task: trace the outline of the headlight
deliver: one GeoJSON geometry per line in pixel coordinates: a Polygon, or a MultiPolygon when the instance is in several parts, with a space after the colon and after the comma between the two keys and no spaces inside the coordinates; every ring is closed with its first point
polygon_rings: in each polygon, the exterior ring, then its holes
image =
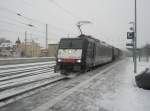
{"type": "Polygon", "coordinates": [[[58,62],[61,62],[61,59],[58,59],[58,62]]]}
{"type": "Polygon", "coordinates": [[[69,50],[69,54],[73,53],[71,52],[73,51],[69,50]]]}
{"type": "Polygon", "coordinates": [[[76,62],[81,63],[81,60],[77,60],[76,62]]]}

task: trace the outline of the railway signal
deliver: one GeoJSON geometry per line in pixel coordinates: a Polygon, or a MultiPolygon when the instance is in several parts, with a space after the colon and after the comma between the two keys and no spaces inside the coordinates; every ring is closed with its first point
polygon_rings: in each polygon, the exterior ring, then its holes
{"type": "Polygon", "coordinates": [[[133,48],[133,43],[127,43],[126,46],[132,46],[133,48]]]}
{"type": "Polygon", "coordinates": [[[127,32],[127,39],[132,39],[133,41],[134,37],[134,32],[127,32]]]}
{"type": "Polygon", "coordinates": [[[135,23],[133,22],[132,21],[133,27],[130,27],[130,30],[132,31],[128,32],[127,33],[127,39],[130,40],[130,43],[126,43],[127,49],[129,49],[133,52],[133,56],[134,68],[134,73],[138,72],[137,71],[137,67],[136,58],[136,49],[137,51],[136,44],[136,36],[135,27],[135,23]]]}
{"type": "Polygon", "coordinates": [[[133,49],[134,45],[134,32],[127,32],[127,39],[131,39],[132,40],[131,43],[127,43],[126,46],[131,46],[133,49]]]}

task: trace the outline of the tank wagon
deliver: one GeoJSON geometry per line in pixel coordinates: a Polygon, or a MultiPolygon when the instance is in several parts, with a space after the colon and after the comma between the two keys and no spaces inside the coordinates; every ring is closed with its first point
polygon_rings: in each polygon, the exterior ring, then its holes
{"type": "Polygon", "coordinates": [[[117,58],[119,57],[120,51],[120,50],[107,44],[106,43],[94,38],[90,36],[85,35],[81,35],[75,38],[62,38],[59,43],[56,60],[55,72],[56,72],[60,71],[62,75],[68,75],[70,71],[71,72],[84,72],[88,70],[93,67],[111,62],[117,58]]]}

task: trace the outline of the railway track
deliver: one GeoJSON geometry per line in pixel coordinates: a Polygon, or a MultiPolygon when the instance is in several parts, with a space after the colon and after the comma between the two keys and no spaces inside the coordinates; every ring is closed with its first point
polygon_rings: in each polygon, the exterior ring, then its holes
{"type": "Polygon", "coordinates": [[[30,96],[28,95],[32,94],[36,92],[37,89],[37,91],[41,88],[45,86],[54,84],[55,83],[64,79],[66,79],[62,76],[58,76],[58,75],[56,76],[52,76],[48,79],[49,78],[40,81],[29,83],[31,84],[27,84],[17,87],[10,88],[6,90],[0,92],[0,107],[1,107],[7,104],[17,100],[18,99],[22,98],[26,96],[30,96]]]}
{"type": "Polygon", "coordinates": [[[19,69],[12,71],[13,70],[6,71],[2,71],[4,72],[0,74],[0,90],[4,89],[8,89],[6,87],[18,86],[18,85],[30,83],[38,80],[43,80],[41,79],[47,78],[49,77],[47,73],[47,76],[45,76],[45,73],[52,72],[53,70],[54,65],[52,63],[50,67],[50,65],[42,66],[36,66],[36,68],[34,67],[30,67],[26,69],[22,69],[18,68],[19,69]]]}
{"type": "Polygon", "coordinates": [[[47,67],[42,68],[44,67],[40,68],[36,68],[33,70],[27,70],[23,71],[25,72],[21,71],[15,73],[15,72],[8,73],[1,75],[0,74],[1,79],[0,77],[0,82],[12,79],[20,78],[21,77],[25,77],[29,76],[36,75],[47,72],[49,72],[53,71],[54,66],[49,67],[48,65],[47,67]]]}
{"type": "Polygon", "coordinates": [[[52,62],[48,62],[34,63],[21,64],[13,65],[15,64],[11,65],[6,65],[0,66],[0,71],[3,70],[8,70],[13,69],[24,68],[29,67],[40,66],[44,65],[55,64],[55,63],[53,60],[52,62]]]}
{"type": "Polygon", "coordinates": [[[30,73],[24,73],[21,75],[19,75],[15,77],[13,76],[14,77],[10,76],[12,77],[1,78],[0,85],[0,91],[2,89],[6,89],[6,87],[10,87],[19,85],[32,82],[41,80],[47,78],[49,78],[50,74],[51,75],[49,70],[45,70],[40,72],[37,71],[33,73],[34,72],[30,73]]]}
{"type": "MultiPolygon", "coordinates": [[[[72,93],[77,85],[78,88],[78,84],[82,83],[83,81],[87,80],[95,75],[99,72],[99,69],[103,70],[102,71],[102,73],[106,73],[110,69],[113,67],[110,65],[115,63],[111,63],[109,64],[101,67],[91,72],[87,72],[87,73],[80,76],[77,76],[77,78],[72,79],[66,82],[66,78],[57,73],[56,73],[51,72],[44,75],[50,75],[48,76],[44,76],[46,77],[42,79],[39,76],[40,80],[36,79],[34,79],[38,81],[31,81],[31,83],[28,81],[27,85],[26,83],[21,85],[21,84],[17,86],[13,86],[9,88],[6,87],[6,90],[4,90],[0,91],[0,107],[5,109],[8,104],[10,103],[14,103],[14,104],[10,104],[10,107],[15,104],[16,102],[16,105],[21,103],[18,101],[26,101],[35,99],[36,101],[30,104],[32,105],[28,107],[32,107],[35,108],[34,104],[38,103],[38,98],[40,102],[40,103],[48,100],[51,104],[58,102],[57,99],[59,100],[59,94],[61,99],[62,98],[66,96],[66,94],[67,92],[67,96],[71,91],[72,93]],[[45,97],[49,99],[44,100],[40,100],[45,97]],[[41,98],[39,97],[36,99],[38,94],[38,97],[40,92],[41,98]],[[107,69],[108,65],[112,67],[107,69]],[[65,95],[65,96],[61,97],[61,95],[65,95]],[[28,99],[26,100],[26,97],[29,97],[28,99]],[[69,93],[68,92],[68,90],[70,90],[69,93]],[[73,87],[73,91],[72,89],[73,87]],[[54,103],[53,101],[54,99],[54,103]]],[[[39,109],[38,107],[37,109],[39,109]]]]}
{"type": "Polygon", "coordinates": [[[26,64],[22,65],[18,65],[21,66],[17,69],[13,69],[13,67],[12,66],[5,68],[0,67],[0,69],[3,69],[0,72],[0,106],[6,105],[7,104],[11,102],[16,100],[18,98],[25,97],[22,95],[26,95],[30,94],[35,91],[43,87],[44,86],[50,85],[64,79],[64,77],[58,74],[54,74],[53,72],[54,68],[54,62],[52,63],[28,64],[26,67],[26,64]]]}
{"type": "Polygon", "coordinates": [[[30,69],[21,70],[9,72],[5,72],[0,74],[1,79],[2,78],[10,76],[19,75],[25,73],[33,72],[38,71],[45,70],[49,70],[53,68],[55,66],[44,66],[46,67],[41,67],[30,69]]]}

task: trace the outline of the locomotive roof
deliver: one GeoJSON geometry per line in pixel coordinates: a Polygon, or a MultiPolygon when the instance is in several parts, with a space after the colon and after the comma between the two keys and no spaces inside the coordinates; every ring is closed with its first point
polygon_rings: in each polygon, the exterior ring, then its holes
{"type": "MultiPolygon", "coordinates": [[[[83,35],[78,36],[78,38],[91,39],[95,41],[100,43],[102,45],[108,47],[114,47],[110,45],[103,41],[101,41],[91,36],[82,34],[83,35]]],[[[75,37],[73,38],[61,38],[64,39],[78,39],[75,37]]]]}
{"type": "Polygon", "coordinates": [[[99,40],[95,38],[91,37],[93,36],[85,35],[81,35],[77,37],[81,38],[92,39],[98,42],[99,42],[99,40]]]}
{"type": "Polygon", "coordinates": [[[81,38],[92,39],[97,42],[98,42],[102,45],[108,47],[114,47],[110,45],[103,41],[101,41],[97,39],[92,37],[93,36],[85,35],[80,35],[79,38],[81,38]]]}
{"type": "Polygon", "coordinates": [[[100,44],[108,47],[112,47],[112,46],[108,44],[103,41],[100,41],[100,44]]]}

